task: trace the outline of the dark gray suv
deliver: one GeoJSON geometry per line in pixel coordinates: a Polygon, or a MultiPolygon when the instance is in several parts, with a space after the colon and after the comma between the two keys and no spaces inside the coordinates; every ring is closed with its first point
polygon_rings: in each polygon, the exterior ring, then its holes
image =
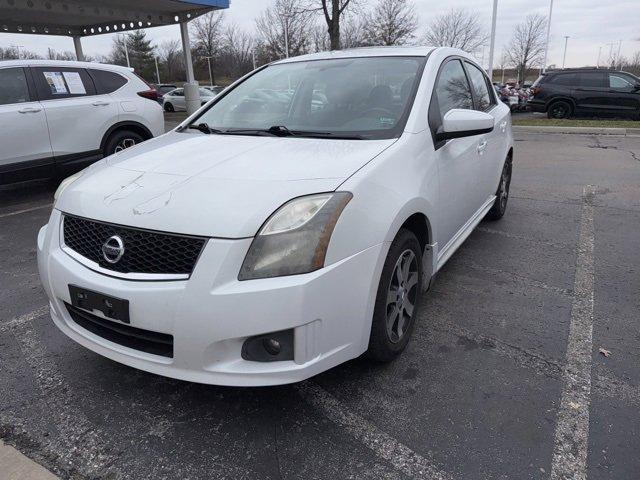
{"type": "Polygon", "coordinates": [[[618,71],[598,69],[577,69],[548,72],[539,77],[531,88],[532,95],[528,103],[529,108],[535,112],[546,112],[549,118],[568,118],[575,114],[590,115],[604,115],[629,116],[640,119],[640,79],[629,73],[618,71]]]}

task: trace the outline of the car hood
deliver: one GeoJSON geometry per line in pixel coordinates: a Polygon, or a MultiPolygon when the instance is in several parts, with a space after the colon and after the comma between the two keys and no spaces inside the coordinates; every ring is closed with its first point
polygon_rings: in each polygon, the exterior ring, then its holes
{"type": "Polygon", "coordinates": [[[357,170],[393,143],[396,140],[344,140],[217,135],[172,132],[107,158],[88,168],[85,174],[67,188],[58,200],[56,208],[64,212],[102,221],[169,232],[225,238],[240,238],[254,236],[266,218],[285,202],[297,196],[334,190],[357,170]]]}

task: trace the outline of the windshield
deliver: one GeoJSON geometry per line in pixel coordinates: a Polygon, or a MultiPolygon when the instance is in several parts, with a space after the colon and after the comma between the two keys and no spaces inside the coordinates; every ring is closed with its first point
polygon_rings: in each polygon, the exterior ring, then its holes
{"type": "Polygon", "coordinates": [[[210,128],[220,131],[249,130],[263,131],[273,127],[284,127],[299,136],[314,133],[323,133],[336,136],[356,135],[360,138],[391,138],[401,133],[408,116],[414,93],[425,59],[421,57],[370,57],[308,61],[272,65],[254,74],[220,99],[192,122],[196,125],[204,123],[210,128]]]}

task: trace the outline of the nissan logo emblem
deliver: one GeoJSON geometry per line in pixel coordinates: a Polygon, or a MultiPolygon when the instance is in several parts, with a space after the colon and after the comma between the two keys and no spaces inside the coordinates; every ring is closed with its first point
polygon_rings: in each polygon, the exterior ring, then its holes
{"type": "Polygon", "coordinates": [[[103,257],[108,263],[113,264],[117,263],[122,257],[124,254],[125,250],[123,241],[121,237],[117,235],[115,235],[108,238],[102,247],[102,251],[103,257]]]}

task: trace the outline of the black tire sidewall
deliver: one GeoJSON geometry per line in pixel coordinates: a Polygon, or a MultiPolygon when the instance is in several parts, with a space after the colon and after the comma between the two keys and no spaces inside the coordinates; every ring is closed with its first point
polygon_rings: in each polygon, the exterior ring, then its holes
{"type": "Polygon", "coordinates": [[[116,146],[125,138],[132,138],[136,140],[136,145],[144,141],[144,138],[139,134],[135,132],[128,130],[122,130],[114,133],[110,136],[105,144],[104,152],[104,156],[108,156],[114,154],[116,146]]]}
{"type": "Polygon", "coordinates": [[[551,119],[563,119],[571,117],[571,106],[568,102],[564,101],[557,101],[552,103],[549,107],[548,112],[548,117],[551,119]],[[563,116],[559,117],[553,116],[553,109],[559,106],[563,106],[565,113],[563,116]]]}
{"type": "Polygon", "coordinates": [[[173,112],[175,110],[172,104],[170,103],[166,103],[164,106],[164,110],[167,112],[173,112]]]}
{"type": "Polygon", "coordinates": [[[383,268],[377,291],[368,350],[366,355],[373,360],[383,362],[391,361],[404,350],[410,339],[418,315],[423,278],[422,253],[418,239],[411,231],[402,228],[390,246],[383,268]],[[418,265],[418,279],[416,299],[414,310],[410,323],[402,339],[396,343],[391,342],[388,335],[386,326],[387,304],[387,293],[396,262],[402,253],[410,248],[415,254],[418,265]]]}

